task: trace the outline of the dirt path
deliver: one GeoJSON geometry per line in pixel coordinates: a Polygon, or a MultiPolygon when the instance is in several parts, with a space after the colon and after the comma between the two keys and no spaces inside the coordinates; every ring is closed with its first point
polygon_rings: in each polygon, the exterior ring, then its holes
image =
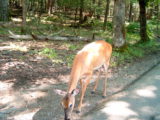
{"type": "Polygon", "coordinates": [[[89,115],[82,118],[84,120],[160,120],[160,101],[159,103],[160,97],[160,63],[156,65],[151,69],[140,77],[136,83],[126,89],[122,92],[118,94],[112,96],[112,99],[103,104],[99,105],[100,107],[90,113],[89,115]]]}
{"type": "MultiPolygon", "coordinates": [[[[7,38],[0,38],[0,120],[63,120],[63,111],[60,105],[60,101],[62,98],[64,93],[67,88],[67,83],[69,79],[70,68],[60,64],[55,64],[49,59],[39,56],[32,54],[33,50],[42,48],[47,45],[60,51],[62,50],[58,48],[62,45],[60,43],[56,43],[56,44],[52,42],[48,45],[47,42],[42,42],[32,41],[19,41],[7,40],[7,38]]],[[[138,60],[131,64],[128,64],[122,67],[111,69],[109,71],[108,89],[107,90],[108,96],[112,95],[130,83],[154,65],[160,60],[160,52],[156,51],[154,54],[146,56],[144,59],[138,60]]],[[[76,119],[80,119],[80,116],[94,108],[98,103],[103,102],[101,95],[101,81],[95,95],[90,94],[91,89],[92,91],[93,84],[90,84],[87,90],[86,95],[84,101],[84,106],[80,115],[74,113],[73,118],[76,119]]],[[[64,54],[74,54],[77,52],[64,51],[64,54]]],[[[93,75],[93,80],[97,76],[93,75]]]]}

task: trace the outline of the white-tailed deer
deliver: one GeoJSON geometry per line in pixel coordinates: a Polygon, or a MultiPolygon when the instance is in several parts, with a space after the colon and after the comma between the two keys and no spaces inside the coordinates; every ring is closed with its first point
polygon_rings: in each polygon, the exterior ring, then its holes
{"type": "MultiPolygon", "coordinates": [[[[75,87],[77,87],[78,81],[80,81],[81,89],[80,103],[79,103],[77,112],[80,112],[81,110],[82,102],[87,86],[90,82],[91,76],[92,78],[93,71],[99,69],[99,70],[103,70],[104,73],[105,71],[105,75],[107,74],[107,70],[109,65],[110,59],[112,52],[112,46],[108,43],[102,40],[101,40],[90,43],[83,48],[83,49],[78,52],[74,59],[70,77],[70,80],[68,90],[66,95],[63,99],[61,103],[64,109],[65,115],[65,120],[70,120],[71,118],[71,114],[74,107],[75,101],[75,96],[78,94],[79,90],[75,87]]],[[[104,80],[103,89],[103,95],[105,98],[106,94],[106,81],[107,79],[104,80]]],[[[98,78],[95,82],[95,85],[93,89],[92,93],[94,93],[97,87],[98,82],[98,78]]]]}

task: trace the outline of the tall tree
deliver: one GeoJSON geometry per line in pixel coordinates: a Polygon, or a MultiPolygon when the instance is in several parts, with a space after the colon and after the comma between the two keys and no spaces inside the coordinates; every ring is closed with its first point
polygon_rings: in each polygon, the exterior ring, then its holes
{"type": "Polygon", "coordinates": [[[130,3],[129,8],[130,6],[129,11],[129,22],[133,21],[132,20],[132,16],[133,4],[131,0],[130,3]]]}
{"type": "Polygon", "coordinates": [[[103,30],[107,29],[106,28],[107,19],[109,12],[109,8],[110,0],[106,0],[106,4],[105,15],[103,26],[103,30]]]}
{"type": "Polygon", "coordinates": [[[96,0],[92,0],[92,5],[93,3],[92,7],[94,7],[92,9],[92,13],[94,17],[95,13],[95,8],[96,0]]]}
{"type": "Polygon", "coordinates": [[[52,0],[48,0],[48,5],[47,6],[49,16],[51,13],[52,15],[53,3],[55,1],[52,0]]]}
{"type": "Polygon", "coordinates": [[[8,5],[9,1],[7,0],[0,0],[0,21],[8,21],[9,20],[8,15],[8,5]]]}
{"type": "Polygon", "coordinates": [[[83,16],[84,4],[84,0],[80,0],[80,10],[79,19],[79,23],[82,23],[83,21],[83,16]]]}
{"type": "Polygon", "coordinates": [[[100,9],[102,2],[101,4],[101,0],[98,0],[98,6],[99,10],[97,14],[97,19],[100,19],[100,9]]]}
{"type": "Polygon", "coordinates": [[[24,33],[25,31],[26,21],[27,7],[27,0],[22,0],[22,9],[23,7],[22,12],[22,25],[21,32],[24,33]]]}
{"type": "Polygon", "coordinates": [[[140,14],[139,13],[140,25],[140,32],[141,42],[145,42],[149,40],[149,38],[147,32],[146,16],[146,8],[148,0],[139,0],[140,14]]]}
{"type": "Polygon", "coordinates": [[[125,44],[125,0],[114,0],[114,9],[113,24],[113,43],[114,47],[118,47],[119,48],[124,46],[125,44]]]}
{"type": "Polygon", "coordinates": [[[157,4],[156,8],[157,14],[156,12],[157,20],[157,36],[160,37],[159,32],[160,34],[159,29],[159,24],[160,20],[159,13],[159,4],[160,6],[159,2],[160,4],[159,0],[157,0],[156,3],[157,4]]]}

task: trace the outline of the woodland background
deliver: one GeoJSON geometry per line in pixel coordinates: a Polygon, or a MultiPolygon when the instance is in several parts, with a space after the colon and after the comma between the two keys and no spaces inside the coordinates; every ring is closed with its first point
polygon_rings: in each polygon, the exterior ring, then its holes
{"type": "Polygon", "coordinates": [[[113,59],[112,66],[116,66],[126,61],[130,61],[142,57],[159,49],[159,41],[157,44],[157,40],[159,40],[160,34],[159,26],[160,16],[160,9],[159,11],[160,1],[158,0],[92,0],[28,0],[0,0],[0,34],[2,38],[1,41],[5,41],[2,37],[8,37],[9,39],[20,40],[52,41],[53,44],[58,41],[65,46],[65,50],[67,49],[73,52],[68,54],[68,56],[62,55],[63,51],[58,51],[52,47],[45,47],[41,49],[30,49],[30,53],[37,55],[41,55],[50,59],[57,62],[54,64],[60,64],[71,65],[73,60],[75,51],[81,49],[83,45],[90,41],[102,39],[106,40],[114,46],[113,59]]]}

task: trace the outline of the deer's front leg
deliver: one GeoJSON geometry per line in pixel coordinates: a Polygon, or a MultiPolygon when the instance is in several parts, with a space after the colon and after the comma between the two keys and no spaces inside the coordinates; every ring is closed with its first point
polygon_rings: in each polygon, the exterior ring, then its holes
{"type": "Polygon", "coordinates": [[[77,113],[80,113],[81,111],[82,104],[83,100],[86,90],[87,87],[89,83],[91,78],[91,74],[87,74],[85,78],[81,80],[81,92],[80,101],[78,106],[77,113]]]}

